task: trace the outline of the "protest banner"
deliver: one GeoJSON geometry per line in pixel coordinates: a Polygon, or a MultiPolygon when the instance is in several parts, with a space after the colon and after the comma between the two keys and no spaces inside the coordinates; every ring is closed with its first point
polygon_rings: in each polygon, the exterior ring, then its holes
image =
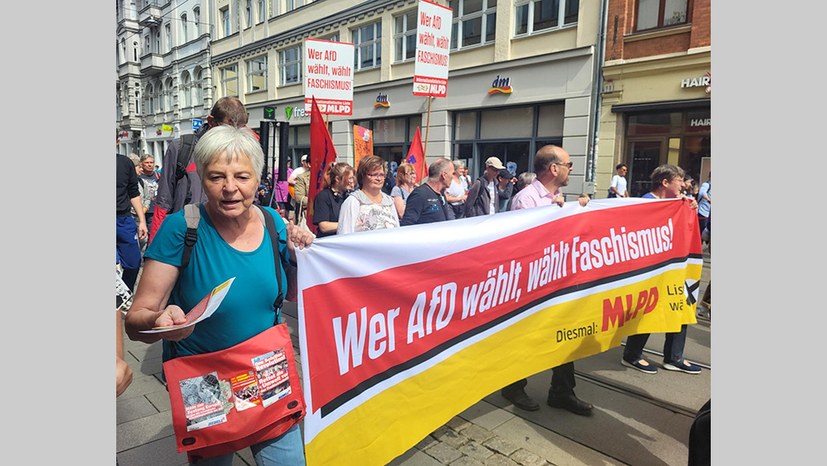
{"type": "Polygon", "coordinates": [[[337,42],[315,39],[305,39],[304,60],[305,71],[303,80],[305,93],[305,111],[311,112],[311,101],[314,96],[322,113],[329,115],[352,115],[353,97],[353,79],[354,45],[350,43],[337,42]]]}
{"type": "Polygon", "coordinates": [[[307,407],[304,429],[307,464],[386,464],[462,411],[507,384],[568,362],[612,349],[630,334],[679,331],[681,324],[695,323],[695,306],[703,262],[696,212],[683,200],[597,199],[582,208],[575,200],[565,204],[429,224],[332,236],[316,240],[311,247],[298,251],[299,329],[304,390],[307,407]],[[433,238],[460,238],[464,242],[437,241],[433,238]]]}
{"type": "Polygon", "coordinates": [[[426,0],[421,0],[418,5],[417,18],[416,53],[415,57],[413,87],[413,95],[420,96],[446,97],[447,93],[449,62],[450,42],[452,24],[452,9],[426,0]]]}
{"type": "Polygon", "coordinates": [[[362,158],[368,156],[373,155],[373,133],[370,129],[358,125],[354,125],[354,162],[353,167],[358,168],[359,163],[362,158]]]}

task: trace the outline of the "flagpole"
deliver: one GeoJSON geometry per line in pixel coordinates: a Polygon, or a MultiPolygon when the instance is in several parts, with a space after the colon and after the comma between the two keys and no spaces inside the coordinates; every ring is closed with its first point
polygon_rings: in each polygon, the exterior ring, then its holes
{"type": "Polygon", "coordinates": [[[423,157],[425,157],[427,153],[428,138],[429,134],[430,125],[431,103],[433,97],[429,95],[428,98],[428,106],[426,120],[426,124],[425,141],[423,149],[424,153],[423,152],[423,157]]]}

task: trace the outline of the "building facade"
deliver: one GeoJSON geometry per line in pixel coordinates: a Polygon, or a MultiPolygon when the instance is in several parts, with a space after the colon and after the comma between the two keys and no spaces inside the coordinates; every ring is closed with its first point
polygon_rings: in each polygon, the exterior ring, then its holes
{"type": "Polygon", "coordinates": [[[265,106],[277,106],[277,120],[290,122],[288,156],[295,168],[300,154],[309,152],[309,111],[305,111],[302,66],[305,39],[314,38],[355,44],[353,115],[328,117],[339,160],[353,163],[353,125],[359,125],[373,130],[374,152],[392,163],[399,163],[407,153],[416,128],[420,127],[428,159],[443,156],[467,161],[472,176],[479,176],[486,157],[497,156],[516,174],[531,170],[535,151],[546,143],[560,144],[571,153],[574,166],[566,193],[573,196],[593,188],[594,159],[590,159],[593,132],[594,84],[600,68],[595,58],[604,2],[600,0],[440,0],[436,2],[453,9],[453,17],[447,98],[414,97],[413,92],[417,0],[373,0],[355,4],[348,0],[215,0],[212,5],[216,26],[212,41],[212,74],[216,98],[235,94],[244,102],[250,114],[249,127],[258,129],[265,106]]]}
{"type": "Polygon", "coordinates": [[[628,185],[631,197],[641,196],[650,190],[649,176],[656,166],[666,163],[680,166],[700,184],[709,177],[711,162],[711,59],[710,0],[609,0],[601,102],[596,181],[596,197],[606,197],[615,166],[620,162],[628,165],[628,185]]]}
{"type": "Polygon", "coordinates": [[[212,29],[209,2],[205,0],[116,0],[117,40],[116,51],[118,70],[116,93],[118,152],[126,154],[132,152],[140,154],[147,153],[153,155],[158,165],[162,164],[163,155],[172,140],[184,134],[193,133],[206,119],[213,102],[212,70],[210,64],[210,40],[212,29]]]}

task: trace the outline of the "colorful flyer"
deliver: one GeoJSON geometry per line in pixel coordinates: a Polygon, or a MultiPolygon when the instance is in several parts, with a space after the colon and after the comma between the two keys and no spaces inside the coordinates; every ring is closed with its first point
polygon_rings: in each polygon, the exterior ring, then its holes
{"type": "Polygon", "coordinates": [[[236,277],[232,277],[216,287],[206,296],[192,309],[186,315],[186,322],[174,326],[156,327],[152,329],[139,331],[141,333],[159,333],[177,330],[191,326],[208,318],[216,311],[227,294],[235,278],[236,277]]]}
{"type": "Polygon", "coordinates": [[[266,407],[291,393],[288,371],[288,363],[284,351],[280,349],[257,357],[252,360],[256,372],[256,376],[258,380],[262,405],[266,407]]]}
{"type": "Polygon", "coordinates": [[[193,431],[228,421],[223,407],[226,400],[222,400],[220,383],[216,371],[205,375],[182,380],[179,383],[184,404],[187,427],[187,431],[193,431]]]}
{"type": "Polygon", "coordinates": [[[231,386],[236,410],[241,411],[261,405],[261,401],[258,382],[253,371],[249,371],[231,378],[231,386]]]}

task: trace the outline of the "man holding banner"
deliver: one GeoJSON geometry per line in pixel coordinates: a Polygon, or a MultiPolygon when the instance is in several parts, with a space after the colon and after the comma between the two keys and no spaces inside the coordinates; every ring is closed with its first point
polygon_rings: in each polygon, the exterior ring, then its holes
{"type": "MultiPolygon", "coordinates": [[[[563,206],[564,198],[560,189],[567,185],[572,166],[569,153],[560,147],[552,145],[546,145],[539,149],[534,159],[534,169],[537,176],[535,180],[515,195],[512,203],[511,210],[554,205],[563,206]]],[[[552,407],[566,409],[575,414],[586,415],[591,413],[593,405],[578,398],[574,393],[575,377],[574,362],[570,361],[554,368],[547,400],[547,404],[552,407]]],[[[524,388],[527,383],[527,379],[522,379],[501,389],[502,396],[513,403],[518,408],[530,411],[539,410],[540,406],[526,394],[524,388]]],[[[580,197],[580,204],[584,206],[588,203],[588,197],[580,197]]]]}

